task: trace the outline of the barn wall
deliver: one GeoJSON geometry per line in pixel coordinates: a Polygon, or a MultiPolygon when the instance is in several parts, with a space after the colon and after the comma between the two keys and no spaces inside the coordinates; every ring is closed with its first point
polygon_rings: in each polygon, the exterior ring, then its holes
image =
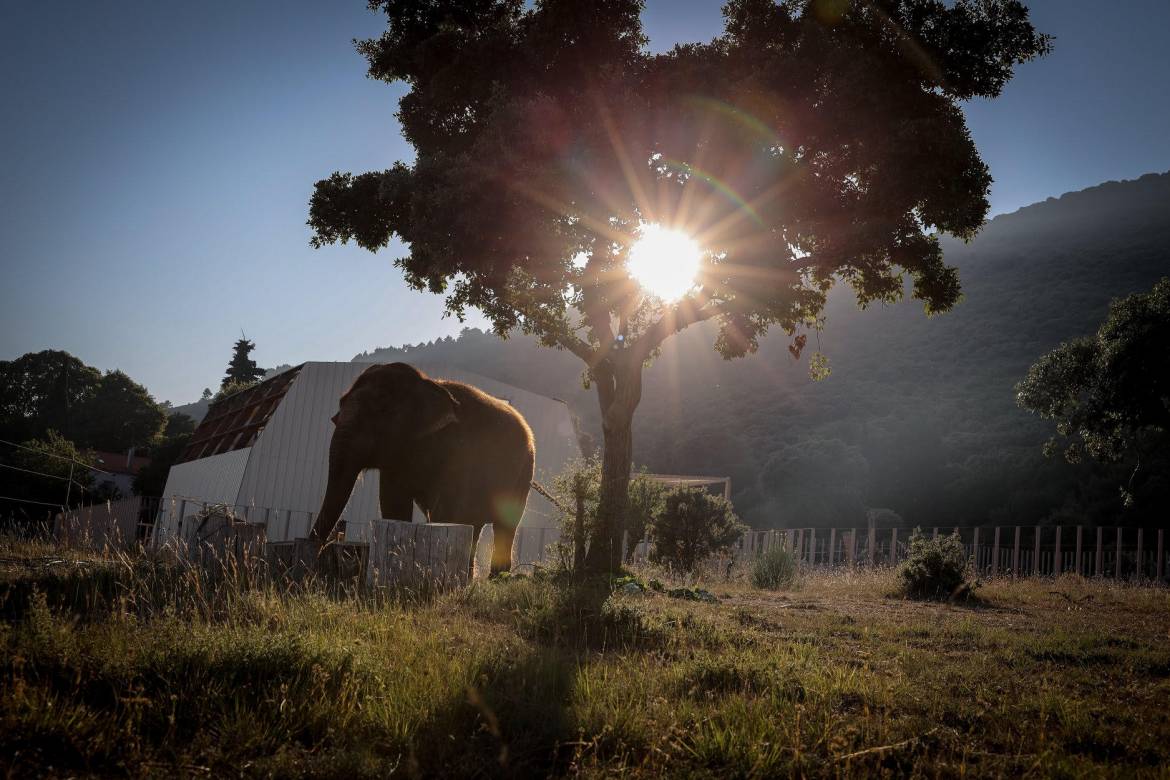
{"type": "MultiPolygon", "coordinates": [[[[171,466],[164,491],[162,506],[166,507],[183,499],[193,499],[203,502],[233,504],[237,502],[237,497],[252,448],[245,448],[171,466]]],[[[160,512],[161,516],[158,521],[163,532],[173,532],[175,523],[179,518],[173,512],[160,512]]]]}
{"type": "MultiPolygon", "coordinates": [[[[330,419],[337,412],[339,398],[367,366],[348,363],[306,363],[255,444],[238,493],[238,503],[304,512],[318,512],[327,481],[328,452],[333,426],[330,419]]],[[[379,516],[376,472],[371,472],[359,480],[345,512],[345,517],[375,518],[379,516]]],[[[304,535],[307,529],[290,528],[290,536],[304,535]]]]}

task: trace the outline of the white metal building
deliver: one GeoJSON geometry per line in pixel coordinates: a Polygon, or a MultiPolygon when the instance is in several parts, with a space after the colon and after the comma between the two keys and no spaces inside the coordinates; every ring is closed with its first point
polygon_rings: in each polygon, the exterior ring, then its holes
{"type": "MultiPolygon", "coordinates": [[[[306,537],[323,498],[327,479],[328,450],[340,397],[370,364],[353,362],[308,362],[213,404],[180,460],[169,472],[155,534],[161,543],[176,536],[182,518],[195,514],[203,502],[229,504],[248,514],[250,520],[266,522],[269,541],[306,537]]],[[[581,453],[572,418],[564,402],[467,372],[448,369],[426,372],[436,377],[466,382],[510,403],[527,419],[536,439],[536,480],[545,482],[581,453]]],[[[377,472],[368,472],[356,485],[343,516],[349,538],[364,536],[365,521],[380,518],[377,472]]],[[[547,528],[556,524],[553,509],[547,500],[532,490],[520,528],[547,528]]],[[[416,506],[415,521],[424,519],[416,506]]]]}

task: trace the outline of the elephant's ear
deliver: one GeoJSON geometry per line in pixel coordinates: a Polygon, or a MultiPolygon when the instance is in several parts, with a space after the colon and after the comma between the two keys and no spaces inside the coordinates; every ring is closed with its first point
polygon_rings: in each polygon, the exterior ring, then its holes
{"type": "Polygon", "coordinates": [[[457,422],[459,403],[449,391],[440,384],[425,378],[416,389],[419,432],[418,437],[426,436],[457,422]]]}

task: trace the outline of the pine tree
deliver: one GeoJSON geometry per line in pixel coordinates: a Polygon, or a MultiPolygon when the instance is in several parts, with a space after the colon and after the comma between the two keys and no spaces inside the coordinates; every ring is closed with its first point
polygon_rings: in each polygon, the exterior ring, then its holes
{"type": "Polygon", "coordinates": [[[254,343],[242,336],[235,344],[233,355],[224,378],[221,383],[221,391],[226,390],[229,386],[244,387],[254,384],[262,378],[265,372],[257,366],[256,362],[248,356],[255,347],[254,343]]]}

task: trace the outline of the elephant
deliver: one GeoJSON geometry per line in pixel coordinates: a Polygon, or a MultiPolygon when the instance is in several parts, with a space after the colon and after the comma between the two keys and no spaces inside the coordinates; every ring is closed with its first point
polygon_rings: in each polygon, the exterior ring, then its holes
{"type": "Polygon", "coordinates": [[[536,462],[533,433],[522,415],[509,404],[465,383],[432,378],[406,363],[375,365],[362,373],[341,397],[330,444],[327,488],[311,536],[318,545],[330,539],[359,475],[368,468],[380,470],[380,505],[382,518],[410,521],[416,503],[431,522],[472,524],[476,540],[485,522],[491,522],[494,534],[491,568],[493,573],[510,570],[512,541],[525,508],[536,462]]]}

